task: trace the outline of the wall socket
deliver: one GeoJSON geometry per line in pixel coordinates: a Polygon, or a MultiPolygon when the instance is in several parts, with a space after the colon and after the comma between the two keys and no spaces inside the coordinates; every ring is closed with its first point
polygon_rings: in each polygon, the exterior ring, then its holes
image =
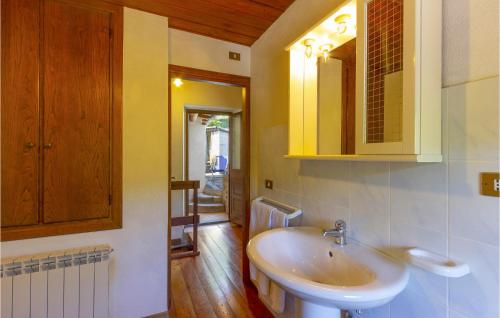
{"type": "Polygon", "coordinates": [[[481,195],[500,197],[500,173],[496,172],[483,172],[480,174],[481,182],[481,195]]]}
{"type": "Polygon", "coordinates": [[[273,188],[273,181],[268,179],[266,179],[265,182],[265,188],[272,190],[273,188]]]}

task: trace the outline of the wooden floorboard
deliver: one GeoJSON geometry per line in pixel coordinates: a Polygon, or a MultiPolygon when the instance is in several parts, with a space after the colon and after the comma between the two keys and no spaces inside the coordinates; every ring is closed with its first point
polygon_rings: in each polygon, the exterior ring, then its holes
{"type": "Polygon", "coordinates": [[[171,279],[172,289],[173,293],[172,298],[175,308],[175,313],[177,318],[187,318],[196,317],[192,300],[188,289],[185,281],[182,274],[181,262],[173,262],[171,270],[172,280],[171,279]]]}
{"type": "Polygon", "coordinates": [[[240,254],[241,256],[242,248],[241,243],[241,239],[235,236],[234,234],[232,235],[223,229],[224,227],[221,228],[220,224],[219,226],[215,227],[213,227],[211,232],[213,233],[217,233],[217,235],[220,235],[225,236],[227,242],[229,247],[235,252],[240,254]]]}
{"type": "Polygon", "coordinates": [[[207,245],[207,246],[218,261],[221,263],[220,260],[231,259],[233,262],[226,262],[222,261],[223,266],[229,267],[233,270],[237,271],[241,275],[241,256],[233,251],[227,244],[227,242],[222,243],[220,239],[213,237],[210,233],[204,232],[199,234],[202,239],[203,239],[203,243],[207,245]]]}
{"type": "Polygon", "coordinates": [[[172,303],[170,311],[164,316],[158,317],[178,318],[272,318],[271,314],[258,298],[256,289],[252,286],[245,285],[242,280],[242,248],[241,243],[242,229],[229,223],[199,227],[199,242],[200,256],[173,260],[171,265],[172,283],[171,289],[172,297],[172,303]]]}
{"type": "Polygon", "coordinates": [[[191,297],[193,304],[195,313],[197,317],[203,316],[209,318],[217,318],[213,308],[209,299],[192,265],[192,260],[186,259],[180,260],[182,271],[183,277],[186,283],[188,291],[191,297]]]}
{"type": "Polygon", "coordinates": [[[215,313],[216,313],[217,317],[230,318],[236,317],[223,291],[219,287],[217,282],[201,258],[197,257],[193,263],[193,269],[196,273],[209,299],[215,313]]]}
{"type": "Polygon", "coordinates": [[[225,274],[223,270],[215,263],[212,262],[210,258],[207,257],[207,253],[204,253],[202,256],[204,264],[215,278],[219,287],[226,297],[229,305],[237,317],[252,317],[247,314],[251,311],[245,300],[225,274]]]}

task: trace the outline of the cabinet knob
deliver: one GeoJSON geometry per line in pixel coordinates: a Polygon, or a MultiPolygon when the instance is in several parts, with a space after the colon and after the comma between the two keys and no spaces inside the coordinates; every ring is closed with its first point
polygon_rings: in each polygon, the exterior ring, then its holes
{"type": "Polygon", "coordinates": [[[45,145],[44,143],[44,148],[47,149],[52,148],[52,143],[46,143],[45,145]]]}
{"type": "Polygon", "coordinates": [[[25,148],[30,149],[34,148],[35,146],[36,145],[32,142],[29,142],[25,143],[25,148]]]}

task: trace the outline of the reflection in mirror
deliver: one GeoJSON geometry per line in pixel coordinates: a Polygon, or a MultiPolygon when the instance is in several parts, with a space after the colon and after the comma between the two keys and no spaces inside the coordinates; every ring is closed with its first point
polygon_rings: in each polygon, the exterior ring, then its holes
{"type": "Polygon", "coordinates": [[[343,88],[342,81],[342,60],[332,58],[324,61],[320,58],[318,62],[318,142],[318,154],[342,154],[341,138],[342,132],[342,92],[343,88]]]}
{"type": "Polygon", "coordinates": [[[338,47],[331,51],[328,59],[318,58],[318,154],[325,155],[354,154],[355,150],[355,95],[356,49],[356,40],[353,39],[338,47]]]}

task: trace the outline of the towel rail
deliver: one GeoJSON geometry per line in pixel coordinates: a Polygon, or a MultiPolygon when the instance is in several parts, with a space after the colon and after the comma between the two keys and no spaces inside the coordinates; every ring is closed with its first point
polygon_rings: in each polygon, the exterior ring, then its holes
{"type": "Polygon", "coordinates": [[[268,198],[263,197],[259,197],[255,200],[257,200],[272,206],[288,214],[292,214],[298,211],[300,211],[300,209],[268,198]]]}

